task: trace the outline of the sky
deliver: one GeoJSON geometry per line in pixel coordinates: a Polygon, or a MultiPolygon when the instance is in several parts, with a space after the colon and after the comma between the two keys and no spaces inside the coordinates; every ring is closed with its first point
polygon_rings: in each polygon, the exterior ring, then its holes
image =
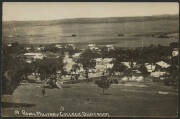
{"type": "Polygon", "coordinates": [[[89,18],[110,17],[114,17],[145,16],[159,15],[168,14],[179,14],[179,6],[177,2],[153,2],[155,3],[149,2],[141,2],[135,3],[131,2],[73,2],[42,2],[3,2],[3,21],[9,21],[16,20],[14,21],[45,20],[52,20],[70,18],[89,18]]]}

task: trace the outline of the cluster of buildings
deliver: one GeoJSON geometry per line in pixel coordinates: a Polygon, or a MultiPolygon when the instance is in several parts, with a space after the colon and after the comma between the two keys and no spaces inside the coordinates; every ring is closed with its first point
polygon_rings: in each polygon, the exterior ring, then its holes
{"type": "MultiPolygon", "coordinates": [[[[95,45],[97,44],[88,44],[88,48],[91,50],[96,51],[101,51],[101,49],[100,48],[95,45]]],[[[108,51],[116,49],[113,47],[115,46],[108,44],[110,45],[105,45],[105,49],[106,47],[108,51]]]]}
{"type": "MultiPolygon", "coordinates": [[[[168,72],[165,70],[171,66],[171,64],[169,64],[164,61],[160,61],[153,64],[147,63],[144,64],[147,70],[151,77],[156,78],[163,80],[164,78],[163,76],[168,72]]],[[[89,71],[95,75],[99,73],[100,74],[101,74],[107,70],[112,68],[114,64],[112,63],[113,59],[114,58],[98,58],[94,59],[96,62],[96,64],[95,69],[90,69],[89,71]]],[[[27,63],[32,63],[33,61],[45,59],[43,58],[47,57],[47,55],[41,51],[45,50],[45,47],[43,46],[36,47],[34,50],[38,52],[32,52],[32,51],[31,47],[27,47],[29,46],[25,47],[27,53],[24,54],[27,63]]],[[[77,59],[79,58],[82,53],[81,51],[77,53],[75,53],[71,56],[73,57],[69,57],[69,54],[67,53],[64,58],[65,68],[67,72],[70,72],[77,59]]],[[[135,72],[133,76],[130,78],[126,76],[127,77],[122,77],[122,80],[131,80],[142,81],[144,76],[140,75],[142,73],[138,70],[134,70],[133,72],[135,72]]],[[[75,46],[72,44],[70,44],[63,46],[60,44],[55,44],[54,48],[55,47],[59,49],[63,48],[68,48],[69,46],[75,49],[75,46]]],[[[94,44],[88,44],[88,48],[91,50],[96,51],[100,51],[100,48],[98,47],[94,44]]],[[[177,57],[179,54],[179,50],[178,48],[174,48],[172,52],[172,54],[171,58],[173,57],[177,57]]],[[[80,69],[75,72],[72,73],[76,74],[79,73],[84,72],[83,67],[82,65],[78,64],[80,68],[80,69]]],[[[106,47],[108,51],[113,50],[114,50],[114,46],[112,45],[107,45],[104,47],[106,47]]],[[[130,62],[120,62],[128,68],[131,68],[130,62]]],[[[135,62],[133,62],[133,66],[135,66],[138,64],[135,62]]],[[[11,44],[7,44],[8,47],[10,47],[13,45],[11,44]]],[[[58,58],[59,56],[55,57],[58,58]]]]}
{"type": "Polygon", "coordinates": [[[88,47],[90,50],[100,51],[100,49],[94,44],[89,44],[88,47]]]}
{"type": "Polygon", "coordinates": [[[157,62],[154,64],[145,63],[145,65],[147,69],[147,70],[150,74],[150,76],[155,78],[159,78],[163,80],[165,78],[163,76],[167,73],[166,70],[166,69],[170,67],[170,64],[167,63],[163,61],[158,61],[160,62],[157,62]]]}
{"type": "Polygon", "coordinates": [[[26,59],[27,64],[28,63],[32,63],[32,62],[37,60],[38,59],[42,60],[45,56],[46,57],[47,56],[42,53],[35,53],[29,52],[31,53],[25,53],[24,55],[26,59]]]}
{"type": "Polygon", "coordinates": [[[95,72],[103,72],[107,70],[107,69],[111,69],[113,66],[113,62],[112,64],[113,58],[97,58],[95,59],[96,63],[95,72]]]}
{"type": "MultiPolygon", "coordinates": [[[[153,79],[164,80],[165,76],[164,78],[165,74],[167,74],[167,70],[165,70],[171,66],[171,65],[163,61],[158,61],[160,62],[156,62],[155,64],[146,63],[144,64],[146,69],[149,74],[149,76],[153,78],[153,79]]],[[[140,73],[142,72],[138,70],[138,68],[136,70],[136,68],[131,71],[133,72],[128,75],[123,75],[123,77],[121,77],[121,80],[124,81],[144,81],[144,78],[142,73],[140,73]]],[[[120,62],[128,68],[131,68],[130,63],[131,62],[120,62]]],[[[134,67],[138,67],[138,65],[136,62],[133,62],[133,65],[134,67]]],[[[115,74],[119,75],[119,71],[118,73],[115,74]]]]}

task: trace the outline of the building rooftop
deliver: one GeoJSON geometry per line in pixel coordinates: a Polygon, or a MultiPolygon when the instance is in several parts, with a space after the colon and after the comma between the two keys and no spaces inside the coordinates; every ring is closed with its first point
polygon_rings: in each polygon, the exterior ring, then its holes
{"type": "Polygon", "coordinates": [[[170,65],[163,61],[160,61],[156,63],[158,65],[162,67],[162,68],[166,68],[170,67],[170,65]]]}

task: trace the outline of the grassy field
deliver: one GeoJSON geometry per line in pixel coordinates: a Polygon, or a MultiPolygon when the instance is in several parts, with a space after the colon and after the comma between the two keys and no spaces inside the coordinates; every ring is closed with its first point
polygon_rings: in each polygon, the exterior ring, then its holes
{"type": "Polygon", "coordinates": [[[3,22],[3,42],[13,42],[18,41],[19,43],[36,44],[62,43],[74,43],[81,46],[87,45],[87,43],[101,43],[102,45],[107,44],[113,44],[120,47],[136,47],[147,46],[151,44],[155,44],[168,45],[172,42],[178,41],[178,17],[167,18],[161,17],[157,19],[150,19],[146,17],[142,17],[140,21],[139,21],[132,17],[127,19],[119,18],[112,18],[109,21],[108,18],[104,18],[103,20],[99,22],[95,19],[77,20],[73,21],[74,19],[67,20],[64,24],[64,22],[60,23],[57,20],[54,24],[54,21],[50,21],[42,22],[31,22],[3,22]],[[171,33],[169,34],[177,33],[176,37],[168,38],[154,38],[146,34],[157,33],[155,32],[171,33]],[[76,37],[69,37],[73,35],[71,34],[76,34],[76,37]],[[123,34],[124,36],[119,37],[118,34],[123,34]]]}
{"type": "Polygon", "coordinates": [[[19,86],[11,96],[3,96],[3,100],[4,106],[3,111],[2,109],[3,116],[19,116],[14,114],[14,110],[16,109],[20,110],[24,109],[28,112],[34,112],[39,111],[44,113],[51,112],[59,112],[62,105],[64,108],[64,112],[98,112],[109,113],[110,116],[155,116],[168,117],[172,117],[176,116],[177,108],[177,90],[171,87],[167,87],[157,83],[141,83],[131,82],[124,84],[113,84],[109,89],[105,91],[105,95],[102,95],[102,89],[98,88],[94,83],[88,83],[66,84],[65,88],[59,89],[46,89],[46,96],[42,96],[41,91],[40,84],[24,84],[19,86]],[[166,91],[169,93],[165,95],[158,94],[158,91],[166,91]]]}

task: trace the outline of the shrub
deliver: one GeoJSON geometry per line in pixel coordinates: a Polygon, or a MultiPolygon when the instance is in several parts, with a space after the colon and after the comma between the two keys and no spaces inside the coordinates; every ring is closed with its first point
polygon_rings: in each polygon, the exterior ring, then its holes
{"type": "Polygon", "coordinates": [[[111,84],[109,80],[108,80],[106,76],[102,76],[100,80],[96,80],[95,83],[96,85],[97,83],[98,87],[102,88],[103,94],[104,96],[104,90],[109,88],[111,84]]]}

